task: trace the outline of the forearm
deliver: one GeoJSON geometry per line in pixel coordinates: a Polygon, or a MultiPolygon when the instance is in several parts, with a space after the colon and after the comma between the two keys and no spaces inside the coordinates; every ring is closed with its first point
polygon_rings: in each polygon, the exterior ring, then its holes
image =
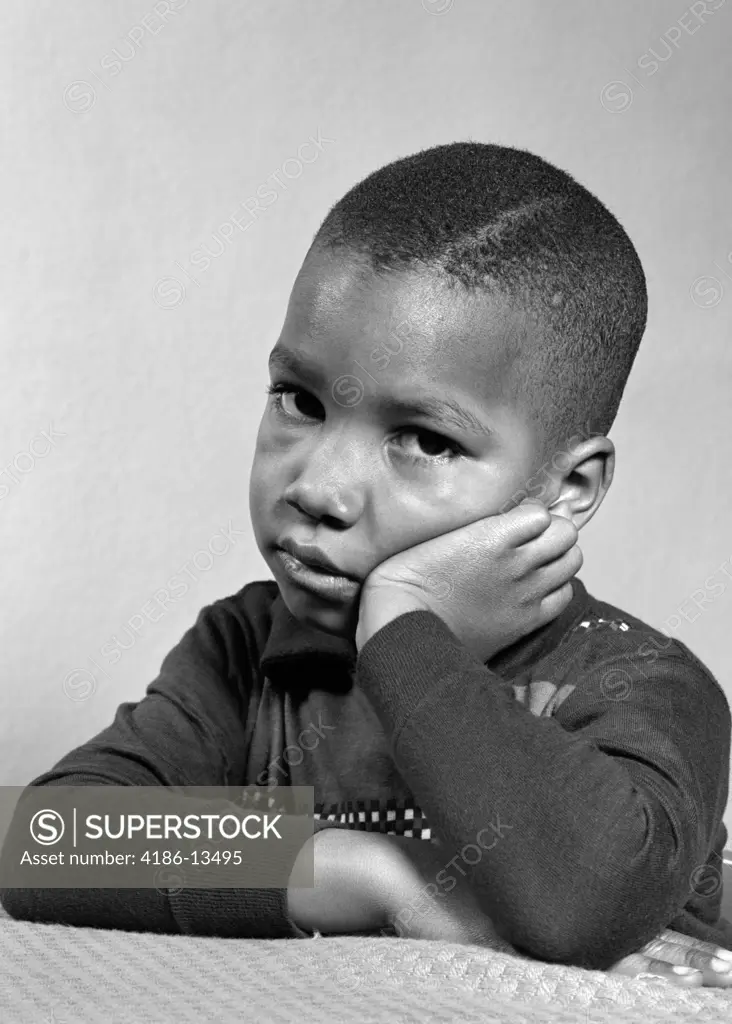
{"type": "MultiPolygon", "coordinates": [[[[197,888],[190,885],[177,886],[171,878],[167,889],[161,876],[159,887],[155,878],[149,888],[19,888],[12,885],[15,870],[27,845],[27,813],[22,813],[22,796],[7,834],[0,858],[0,901],[9,915],[20,920],[133,931],[249,938],[296,937],[298,933],[286,913],[286,888],[254,888],[239,886],[243,868],[235,868],[234,886],[218,888],[197,888]]],[[[92,773],[71,775],[46,782],[41,788],[117,785],[92,773]]],[[[209,800],[190,798],[191,811],[239,814],[241,807],[225,799],[209,800]]],[[[180,812],[180,801],[163,789],[156,798],[156,805],[163,815],[169,799],[171,814],[180,812]]],[[[281,857],[283,878],[287,878],[294,854],[290,847],[273,848],[272,857],[281,857]]],[[[234,869],[221,865],[215,870],[222,881],[227,870],[231,882],[234,869]]],[[[174,868],[167,871],[169,877],[177,874],[174,868]]]]}
{"type": "Polygon", "coordinates": [[[666,811],[676,798],[672,785],[642,764],[608,756],[580,734],[565,731],[555,720],[536,718],[516,702],[511,685],[491,674],[459,645],[433,616],[417,630],[407,617],[396,621],[360,653],[359,680],[393,742],[394,761],[446,848],[442,872],[435,877],[438,887],[468,875],[485,911],[510,943],[540,958],[605,968],[655,935],[683,906],[690,872],[699,861],[703,844],[701,823],[666,811]]]}
{"type": "Polygon", "coordinates": [[[317,832],[303,847],[294,865],[287,893],[287,911],[291,920],[304,931],[328,934],[350,934],[375,931],[388,927],[388,903],[385,897],[387,883],[384,859],[387,837],[381,834],[337,828],[326,828],[317,832]],[[311,858],[313,866],[313,887],[294,886],[293,879],[298,877],[311,858]]]}

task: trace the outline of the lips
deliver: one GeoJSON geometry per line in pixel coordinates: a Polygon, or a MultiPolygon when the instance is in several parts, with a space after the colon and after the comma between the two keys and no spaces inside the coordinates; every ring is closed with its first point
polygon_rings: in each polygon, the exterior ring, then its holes
{"type": "Polygon", "coordinates": [[[312,545],[299,545],[290,538],[286,538],[279,543],[279,547],[309,568],[328,576],[340,577],[357,583],[361,582],[358,577],[343,570],[317,547],[312,545]]]}
{"type": "Polygon", "coordinates": [[[361,584],[357,579],[346,575],[318,549],[304,545],[298,545],[287,539],[275,551],[275,557],[288,584],[330,603],[351,604],[357,599],[361,584]]]}

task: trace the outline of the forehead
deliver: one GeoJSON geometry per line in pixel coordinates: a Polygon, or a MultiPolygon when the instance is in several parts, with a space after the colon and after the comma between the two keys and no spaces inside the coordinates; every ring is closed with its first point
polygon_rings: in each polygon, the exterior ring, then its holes
{"type": "Polygon", "coordinates": [[[351,254],[316,252],[309,254],[293,287],[281,343],[295,346],[309,358],[343,373],[343,364],[354,357],[384,366],[375,353],[389,353],[387,375],[376,373],[391,390],[407,384],[422,389],[451,388],[478,402],[508,402],[509,380],[526,327],[526,318],[510,308],[508,301],[496,294],[467,292],[451,287],[434,272],[418,270],[374,272],[364,258],[351,254]]]}

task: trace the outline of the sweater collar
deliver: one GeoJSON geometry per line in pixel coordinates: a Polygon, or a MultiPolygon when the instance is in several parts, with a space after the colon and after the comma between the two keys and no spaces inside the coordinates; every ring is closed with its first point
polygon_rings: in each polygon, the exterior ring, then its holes
{"type": "MultiPolygon", "coordinates": [[[[316,672],[323,682],[350,687],[357,660],[357,652],[353,640],[334,636],[303,624],[292,615],[278,592],[272,605],[271,627],[260,661],[260,671],[272,680],[285,682],[292,677],[293,670],[308,670],[309,674],[316,672]]],[[[568,606],[556,619],[501,651],[486,664],[489,669],[508,678],[513,678],[530,665],[536,664],[556,647],[586,612],[589,596],[581,581],[575,577],[572,581],[573,596],[568,606]]]]}
{"type": "Polygon", "coordinates": [[[292,677],[293,670],[308,670],[310,674],[317,673],[321,679],[326,675],[331,682],[345,680],[350,688],[352,674],[356,664],[357,654],[355,641],[329,634],[303,624],[292,615],[278,590],[271,609],[271,627],[260,661],[260,672],[276,682],[285,682],[292,677]]]}

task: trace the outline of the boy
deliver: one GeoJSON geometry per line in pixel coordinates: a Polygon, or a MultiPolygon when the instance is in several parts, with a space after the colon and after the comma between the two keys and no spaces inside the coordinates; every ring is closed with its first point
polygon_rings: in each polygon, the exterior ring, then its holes
{"type": "Polygon", "coordinates": [[[721,868],[730,743],[730,709],[716,681],[686,647],[588,594],[579,580],[578,532],[599,508],[613,477],[614,449],[607,436],[646,324],[646,280],[632,244],[612,215],[575,180],[530,153],[465,142],[437,147],[384,167],[353,188],[326,216],[295,283],[282,333],[271,355],[271,396],[260,427],[251,478],[250,507],[257,544],[274,575],[208,607],[167,658],[142,702],[121,704],[112,725],[35,781],[35,785],[313,785],[316,799],[315,887],[284,890],[3,890],[3,902],[13,916],[136,929],[266,937],[395,929],[404,934],[480,941],[495,933],[532,957],[604,969],[641,947],[667,925],[701,940],[732,946],[732,929],[719,918],[719,900],[694,893],[693,873],[721,868]]]}

